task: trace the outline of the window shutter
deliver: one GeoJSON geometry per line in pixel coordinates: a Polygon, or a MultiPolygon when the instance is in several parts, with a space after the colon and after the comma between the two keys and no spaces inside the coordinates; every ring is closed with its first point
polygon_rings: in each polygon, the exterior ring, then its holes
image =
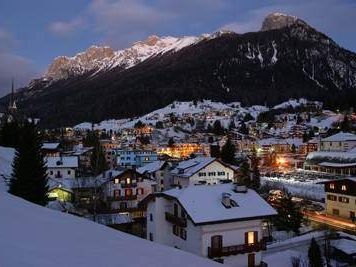
{"type": "Polygon", "coordinates": [[[245,244],[248,244],[248,232],[245,232],[245,244]]]}
{"type": "Polygon", "coordinates": [[[257,243],[258,241],[258,231],[254,231],[254,243],[257,243]]]}

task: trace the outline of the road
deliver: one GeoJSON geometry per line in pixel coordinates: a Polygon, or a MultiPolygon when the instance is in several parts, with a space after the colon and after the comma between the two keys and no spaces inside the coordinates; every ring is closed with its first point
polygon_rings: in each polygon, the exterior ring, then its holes
{"type": "Polygon", "coordinates": [[[356,224],[351,222],[351,221],[341,219],[323,214],[319,214],[314,212],[307,211],[303,213],[307,219],[318,223],[324,224],[340,229],[350,231],[356,233],[356,224]]]}

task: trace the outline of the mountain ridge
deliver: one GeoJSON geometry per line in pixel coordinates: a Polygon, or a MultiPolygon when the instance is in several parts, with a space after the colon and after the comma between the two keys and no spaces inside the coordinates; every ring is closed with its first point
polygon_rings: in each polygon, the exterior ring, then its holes
{"type": "MultiPolygon", "coordinates": [[[[356,54],[340,47],[330,38],[304,23],[291,23],[286,26],[271,30],[239,34],[228,32],[213,38],[206,38],[196,43],[170,53],[163,53],[150,57],[127,69],[114,68],[93,75],[94,71],[88,72],[82,75],[56,81],[46,87],[46,83],[38,83],[18,95],[19,105],[31,116],[40,117],[43,125],[53,127],[63,125],[73,125],[86,120],[97,121],[113,118],[124,118],[141,115],[168,104],[176,100],[181,101],[197,99],[208,99],[224,102],[241,101],[244,105],[265,104],[272,105],[293,98],[305,97],[311,100],[323,101],[327,107],[336,108],[355,107],[356,91],[356,54]]],[[[6,103],[3,97],[2,102],[6,103]]]]}

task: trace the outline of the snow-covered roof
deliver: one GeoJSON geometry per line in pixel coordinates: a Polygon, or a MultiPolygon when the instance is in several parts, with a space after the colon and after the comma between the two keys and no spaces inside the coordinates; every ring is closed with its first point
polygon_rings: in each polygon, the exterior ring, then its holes
{"type": "Polygon", "coordinates": [[[42,145],[42,149],[53,150],[58,149],[58,148],[60,144],[61,143],[43,143],[42,145]]]}
{"type": "Polygon", "coordinates": [[[356,160],[356,153],[348,152],[338,152],[320,151],[316,151],[308,154],[306,159],[309,160],[317,158],[333,159],[348,160],[356,160]]]}
{"type": "Polygon", "coordinates": [[[265,200],[254,191],[249,188],[246,193],[235,193],[233,184],[220,184],[218,185],[208,185],[190,186],[181,189],[177,188],[163,192],[162,194],[177,199],[186,211],[189,216],[195,224],[205,224],[228,221],[249,220],[256,218],[266,217],[278,214],[265,200]],[[230,193],[230,199],[236,202],[238,206],[229,208],[227,208],[221,203],[223,193],[230,193]]]}
{"type": "Polygon", "coordinates": [[[327,162],[323,162],[318,164],[321,166],[326,167],[333,167],[337,168],[350,167],[356,166],[356,162],[354,163],[339,163],[327,162]]]}
{"type": "Polygon", "coordinates": [[[77,168],[79,163],[78,162],[78,157],[74,156],[63,156],[61,157],[46,157],[47,164],[47,168],[77,168]]]}
{"type": "Polygon", "coordinates": [[[351,141],[356,141],[356,135],[351,133],[344,132],[340,132],[338,133],[333,135],[326,138],[324,138],[320,141],[329,142],[334,142],[351,141]]]}
{"type": "Polygon", "coordinates": [[[64,266],[73,267],[119,266],[132,267],[143,266],[150,267],[182,267],[217,267],[222,265],[208,259],[170,247],[151,242],[82,218],[56,211],[36,205],[9,194],[1,192],[0,197],[1,222],[0,233],[0,252],[1,266],[13,266],[60,267],[64,266]]]}
{"type": "Polygon", "coordinates": [[[303,143],[302,139],[298,138],[292,138],[282,139],[272,138],[268,138],[266,139],[262,139],[257,141],[258,144],[262,146],[270,145],[283,144],[292,145],[299,146],[303,143]]]}
{"type": "Polygon", "coordinates": [[[356,254],[356,241],[354,240],[344,239],[340,239],[338,240],[333,240],[331,245],[339,250],[340,250],[349,255],[354,254],[356,254]]]}
{"type": "Polygon", "coordinates": [[[182,161],[170,172],[173,174],[178,175],[182,177],[190,177],[203,168],[207,166],[216,160],[215,158],[209,157],[198,157],[191,159],[183,161],[182,161]]]}
{"type": "Polygon", "coordinates": [[[143,166],[144,167],[137,168],[137,172],[141,174],[143,174],[147,172],[150,173],[155,172],[161,169],[165,163],[165,161],[156,161],[149,163],[143,166]]]}

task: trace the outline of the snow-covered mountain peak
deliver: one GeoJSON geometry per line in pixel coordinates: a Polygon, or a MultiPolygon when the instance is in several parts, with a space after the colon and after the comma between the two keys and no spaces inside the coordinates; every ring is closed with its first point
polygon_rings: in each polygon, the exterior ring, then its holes
{"type": "Polygon", "coordinates": [[[267,15],[262,24],[261,32],[262,31],[266,31],[278,29],[296,24],[307,26],[307,24],[303,21],[297,17],[278,12],[274,12],[267,15]]]}
{"type": "Polygon", "coordinates": [[[70,77],[84,74],[90,72],[96,73],[104,70],[108,70],[116,67],[120,67],[126,69],[134,66],[150,57],[168,52],[174,52],[207,38],[211,39],[222,35],[220,34],[203,35],[199,37],[194,36],[174,37],[169,36],[161,37],[154,35],[149,36],[146,40],[134,42],[132,46],[122,50],[114,51],[110,46],[91,46],[86,50],[71,57],[63,56],[56,57],[50,66],[41,81],[53,81],[62,79],[66,79],[70,77]]]}

